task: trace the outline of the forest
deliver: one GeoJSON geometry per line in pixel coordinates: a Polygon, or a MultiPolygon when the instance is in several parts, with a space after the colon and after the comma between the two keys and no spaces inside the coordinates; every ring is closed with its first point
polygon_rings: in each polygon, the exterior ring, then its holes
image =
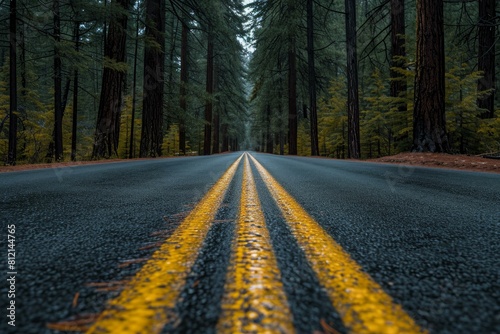
{"type": "Polygon", "coordinates": [[[244,149],[279,154],[361,159],[373,158],[410,151],[476,154],[500,152],[499,94],[495,92],[500,64],[497,47],[499,18],[495,0],[202,0],[0,0],[0,160],[6,164],[188,155],[207,155],[244,149]]]}

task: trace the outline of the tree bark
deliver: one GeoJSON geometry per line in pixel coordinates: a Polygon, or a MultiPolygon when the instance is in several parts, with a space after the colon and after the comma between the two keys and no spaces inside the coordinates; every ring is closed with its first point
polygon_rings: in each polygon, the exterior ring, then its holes
{"type": "Polygon", "coordinates": [[[295,38],[291,36],[289,44],[288,59],[289,64],[288,83],[288,106],[289,144],[289,149],[288,151],[289,155],[297,155],[297,130],[298,126],[297,115],[297,79],[295,38]]]}
{"type": "Polygon", "coordinates": [[[9,33],[10,44],[9,53],[10,60],[9,67],[9,94],[10,99],[9,112],[9,142],[7,162],[8,165],[15,165],[17,158],[17,80],[17,5],[16,0],[10,0],[9,33]]]}
{"type": "Polygon", "coordinates": [[[356,21],[356,5],[355,0],[345,0],[346,24],[347,54],[347,73],[348,95],[347,107],[348,107],[348,158],[359,159],[360,157],[360,140],[359,117],[358,63],[357,56],[357,44],[356,21]]]}
{"type": "Polygon", "coordinates": [[[55,161],[63,161],[63,149],[62,126],[62,120],[63,116],[62,105],[62,64],[59,51],[60,33],[61,35],[60,26],[60,11],[59,0],[53,0],[53,20],[54,50],[54,102],[54,135],[55,161]]]}
{"type": "Polygon", "coordinates": [[[317,99],[316,82],[315,63],[314,40],[314,25],[313,4],[314,0],[307,0],[307,41],[308,57],[309,91],[310,119],[311,151],[311,155],[315,156],[319,155],[318,121],[317,120],[317,99]]]}
{"type": "Polygon", "coordinates": [[[479,0],[479,28],[478,34],[479,38],[478,55],[478,70],[483,72],[483,77],[478,82],[478,91],[492,90],[491,94],[484,98],[478,99],[477,103],[478,107],[487,110],[482,116],[484,118],[493,118],[495,109],[495,61],[495,51],[496,11],[496,0],[479,0]]]}
{"type": "MultiPolygon", "coordinates": [[[[72,139],[71,160],[76,162],[77,146],[77,137],[78,115],[78,96],[79,76],[79,72],[77,67],[74,71],[73,94],[73,104],[72,127],[72,139]]],[[[78,54],[79,51],[80,35],[80,22],[76,21],[75,24],[75,50],[78,54]]]]}
{"type": "MultiPolygon", "coordinates": [[[[278,117],[279,121],[278,125],[279,131],[279,139],[278,137],[279,145],[279,154],[284,156],[285,152],[285,139],[286,141],[285,125],[286,123],[284,117],[284,108],[282,104],[283,99],[282,90],[284,83],[280,74],[278,77],[278,87],[279,87],[277,95],[278,95],[277,99],[278,103],[278,117]]],[[[281,59],[278,55],[277,63],[277,67],[278,73],[282,74],[282,66],[281,59]]]]}
{"type": "Polygon", "coordinates": [[[21,96],[24,101],[27,94],[27,86],[28,82],[27,78],[28,72],[27,74],[26,53],[26,23],[21,21],[18,28],[19,34],[19,41],[20,53],[19,58],[20,66],[21,74],[20,72],[21,82],[21,96]]]}
{"type": "MultiPolygon", "coordinates": [[[[404,69],[405,64],[404,57],[406,56],[405,41],[405,0],[391,0],[391,67],[396,68],[404,69]]],[[[390,92],[391,96],[396,98],[401,97],[405,98],[407,89],[406,78],[402,78],[403,75],[391,68],[391,80],[390,92]]],[[[406,102],[402,102],[398,104],[398,110],[402,112],[408,111],[406,102]]]]}
{"type": "MultiPolygon", "coordinates": [[[[65,85],[64,92],[61,99],[60,100],[61,102],[57,105],[61,105],[60,109],[61,119],[61,123],[62,125],[62,120],[64,117],[64,115],[67,104],[69,93],[71,86],[71,77],[68,77],[65,85]]],[[[52,131],[52,139],[49,144],[49,146],[47,152],[46,158],[48,162],[52,162],[53,157],[54,159],[55,149],[55,137],[56,129],[55,125],[52,131]]]]}
{"type": "Polygon", "coordinates": [[[186,153],[186,134],[185,121],[187,113],[187,94],[188,72],[188,40],[189,28],[185,22],[182,22],[181,43],[181,53],[180,88],[180,106],[182,114],[179,120],[179,150],[184,156],[186,153]]]}
{"type": "Polygon", "coordinates": [[[134,66],[133,70],[132,99],[131,125],[130,135],[129,154],[129,159],[134,158],[135,154],[135,133],[134,135],[135,129],[135,120],[137,97],[137,65],[138,61],[139,27],[140,20],[138,15],[137,15],[136,26],[136,35],[134,53],[134,66]]]}
{"type": "Polygon", "coordinates": [[[443,11],[443,2],[432,0],[417,0],[417,40],[416,63],[415,91],[413,137],[413,144],[412,151],[423,152],[427,151],[434,152],[445,152],[449,150],[446,131],[445,110],[445,65],[444,42],[443,11]]]}
{"type": "MultiPolygon", "coordinates": [[[[118,13],[109,21],[108,33],[105,43],[104,55],[109,63],[104,65],[100,99],[93,151],[93,159],[108,158],[117,153],[119,137],[119,130],[122,102],[123,86],[125,82],[126,71],[123,67],[125,66],[126,50],[126,40],[127,14],[122,13],[118,13]]],[[[115,4],[123,11],[128,11],[129,5],[129,0],[114,0],[115,4]]]]}
{"type": "Polygon", "coordinates": [[[157,45],[146,44],[144,60],[144,92],[142,122],[141,142],[140,157],[149,157],[161,156],[161,148],[163,140],[163,112],[164,90],[165,34],[165,0],[146,0],[146,36],[154,40],[157,45]]]}
{"type": "Polygon", "coordinates": [[[211,153],[212,124],[213,103],[212,98],[213,98],[214,72],[214,46],[212,32],[210,28],[208,34],[207,59],[206,88],[207,98],[205,109],[205,116],[204,139],[204,146],[203,155],[210,155],[211,153]]]}
{"type": "MultiPolygon", "coordinates": [[[[220,153],[220,103],[217,97],[215,103],[213,110],[213,116],[212,131],[213,135],[212,142],[212,154],[216,154],[220,153]]],[[[213,93],[216,93],[218,90],[218,77],[219,71],[217,62],[214,61],[214,68],[213,89],[213,93]]]]}

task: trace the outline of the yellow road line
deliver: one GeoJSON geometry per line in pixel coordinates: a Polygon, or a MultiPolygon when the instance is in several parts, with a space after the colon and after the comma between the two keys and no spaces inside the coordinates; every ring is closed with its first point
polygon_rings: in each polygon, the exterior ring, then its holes
{"type": "Polygon", "coordinates": [[[243,181],[240,204],[240,210],[230,266],[226,277],[225,292],[222,301],[222,313],[217,326],[217,331],[227,333],[290,333],[294,331],[291,313],[289,309],[281,280],[280,274],[271,244],[271,240],[266,225],[249,162],[245,154],[243,181]]]}
{"type": "Polygon", "coordinates": [[[208,231],[230,183],[234,176],[242,156],[240,156],[229,168],[190,213],[167,241],[154,253],[152,257],[137,273],[131,281],[130,285],[125,288],[116,299],[111,300],[107,308],[99,317],[95,324],[86,333],[159,333],[166,323],[176,319],[176,315],[173,310],[188,274],[196,259],[208,231]]]}
{"type": "Polygon", "coordinates": [[[339,313],[346,328],[352,333],[382,333],[386,334],[397,333],[424,333],[409,315],[366,273],[362,269],[333,239],[270,174],[254,157],[250,156],[285,218],[292,233],[303,250],[311,266],[328,295],[333,305],[339,313]]]}

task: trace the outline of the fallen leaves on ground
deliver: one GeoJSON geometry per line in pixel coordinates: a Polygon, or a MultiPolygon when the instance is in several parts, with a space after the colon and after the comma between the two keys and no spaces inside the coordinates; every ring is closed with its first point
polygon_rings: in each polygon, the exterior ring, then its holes
{"type": "Polygon", "coordinates": [[[400,154],[367,160],[371,162],[391,163],[416,166],[435,167],[455,169],[475,171],[500,173],[500,160],[496,159],[484,158],[480,156],[458,155],[439,153],[400,153],[400,154]]]}

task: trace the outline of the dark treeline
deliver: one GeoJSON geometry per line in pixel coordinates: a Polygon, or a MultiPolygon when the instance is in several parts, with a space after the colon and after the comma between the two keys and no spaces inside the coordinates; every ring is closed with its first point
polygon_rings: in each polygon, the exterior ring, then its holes
{"type": "Polygon", "coordinates": [[[0,2],[0,60],[2,65],[0,75],[0,154],[5,163],[53,161],[118,157],[152,157],[164,155],[209,154],[237,149],[244,140],[247,109],[245,86],[245,52],[240,42],[245,34],[243,26],[246,20],[242,3],[234,0],[198,1],[132,0],[60,0],[46,1],[19,0],[0,2]],[[203,112],[210,106],[211,113],[203,112]]]}
{"type": "Polygon", "coordinates": [[[263,0],[253,2],[251,7],[255,20],[253,33],[255,51],[249,67],[253,88],[250,98],[253,116],[252,130],[253,148],[270,153],[332,156],[340,158],[370,158],[406,151],[425,151],[475,154],[500,151],[500,120],[496,111],[500,96],[495,93],[497,84],[495,77],[500,68],[495,52],[499,22],[494,0],[468,1],[402,0],[356,0],[333,1],[263,0]]]}
{"type": "Polygon", "coordinates": [[[189,0],[55,0],[43,2],[31,0],[0,1],[0,156],[7,164],[120,157],[126,158],[200,154],[204,155],[240,149],[252,149],[279,154],[319,155],[343,158],[368,158],[408,151],[454,152],[474,154],[500,151],[500,123],[497,110],[500,94],[496,94],[498,21],[495,1],[369,0],[324,1],[320,0],[257,0],[245,2],[234,0],[193,1],[189,0]]]}

